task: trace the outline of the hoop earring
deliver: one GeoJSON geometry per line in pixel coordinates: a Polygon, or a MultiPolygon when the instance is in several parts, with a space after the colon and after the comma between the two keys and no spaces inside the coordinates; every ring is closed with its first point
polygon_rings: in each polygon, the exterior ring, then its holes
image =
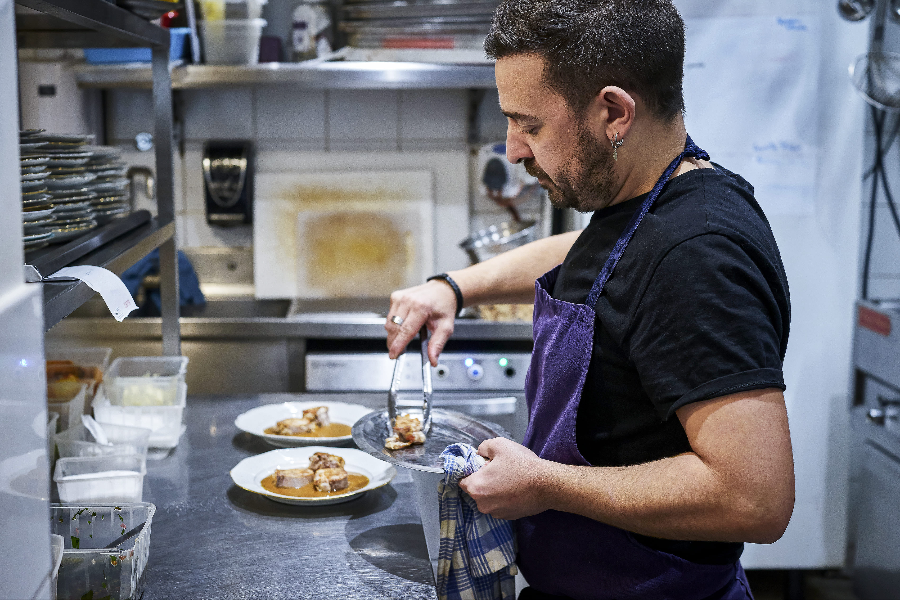
{"type": "Polygon", "coordinates": [[[617,162],[617,152],[618,148],[624,144],[624,138],[620,140],[618,137],[619,135],[617,131],[613,140],[611,140],[611,143],[613,151],[613,159],[617,162]]]}

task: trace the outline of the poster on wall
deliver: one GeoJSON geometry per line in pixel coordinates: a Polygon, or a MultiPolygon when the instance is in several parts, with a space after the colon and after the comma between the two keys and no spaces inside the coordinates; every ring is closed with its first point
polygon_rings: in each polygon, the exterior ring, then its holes
{"type": "Polygon", "coordinates": [[[687,18],[687,47],[684,84],[687,129],[696,143],[710,153],[713,161],[742,176],[754,186],[756,198],[767,215],[806,215],[814,213],[815,173],[818,156],[818,105],[817,100],[819,32],[818,18],[810,15],[796,16],[722,16],[706,18],[687,18]]]}

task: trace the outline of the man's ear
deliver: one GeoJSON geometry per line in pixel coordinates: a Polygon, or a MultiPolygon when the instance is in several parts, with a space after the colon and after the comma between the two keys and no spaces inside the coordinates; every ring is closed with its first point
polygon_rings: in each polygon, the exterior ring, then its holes
{"type": "Polygon", "coordinates": [[[635,99],[627,92],[618,86],[606,86],[598,92],[589,104],[586,111],[587,121],[595,135],[603,135],[610,141],[614,139],[617,133],[619,141],[626,138],[634,122],[635,114],[635,99]]]}

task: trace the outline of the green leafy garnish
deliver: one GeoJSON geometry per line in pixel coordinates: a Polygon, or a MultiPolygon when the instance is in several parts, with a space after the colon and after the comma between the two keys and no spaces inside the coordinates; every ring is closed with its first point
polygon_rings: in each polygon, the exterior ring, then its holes
{"type": "Polygon", "coordinates": [[[72,547],[74,549],[79,549],[80,547],[80,538],[76,536],[72,535],[73,536],[70,536],[72,547]]]}

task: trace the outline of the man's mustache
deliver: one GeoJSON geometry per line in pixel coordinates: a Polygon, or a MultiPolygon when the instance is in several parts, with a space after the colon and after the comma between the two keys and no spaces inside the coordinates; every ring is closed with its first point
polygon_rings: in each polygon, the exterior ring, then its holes
{"type": "Polygon", "coordinates": [[[524,159],[523,164],[527,173],[533,177],[538,178],[543,177],[549,179],[547,175],[537,164],[535,158],[524,159]]]}

